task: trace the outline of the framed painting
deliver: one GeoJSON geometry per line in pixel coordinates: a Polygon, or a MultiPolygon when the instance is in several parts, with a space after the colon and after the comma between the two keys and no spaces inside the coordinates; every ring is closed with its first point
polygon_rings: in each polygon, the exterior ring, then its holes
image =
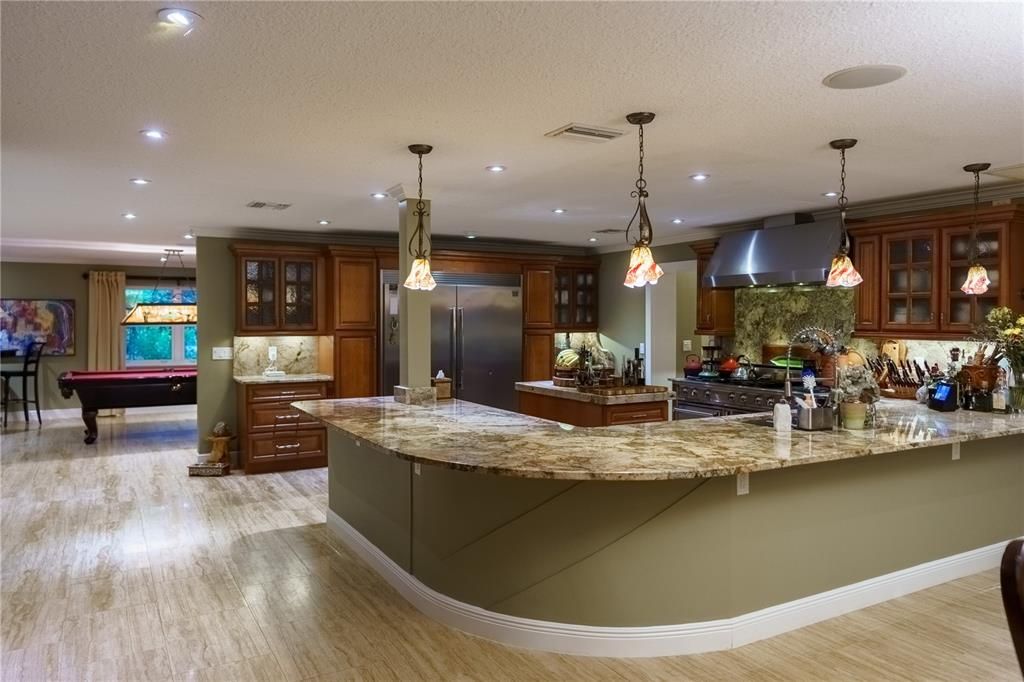
{"type": "Polygon", "coordinates": [[[17,355],[23,355],[26,345],[35,340],[45,341],[44,354],[66,356],[75,355],[75,301],[63,299],[5,299],[0,299],[0,350],[15,350],[17,355]]]}

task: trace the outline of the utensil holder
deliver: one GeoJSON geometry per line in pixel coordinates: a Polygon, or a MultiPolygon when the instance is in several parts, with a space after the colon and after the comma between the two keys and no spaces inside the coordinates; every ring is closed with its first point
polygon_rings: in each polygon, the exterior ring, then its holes
{"type": "Polygon", "coordinates": [[[797,420],[796,427],[801,430],[815,431],[816,430],[832,430],[834,421],[834,412],[832,407],[819,407],[815,408],[800,408],[797,412],[797,420]]]}

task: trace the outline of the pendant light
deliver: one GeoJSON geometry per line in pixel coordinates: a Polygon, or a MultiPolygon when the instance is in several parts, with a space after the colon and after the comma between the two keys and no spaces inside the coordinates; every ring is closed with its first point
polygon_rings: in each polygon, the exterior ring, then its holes
{"type": "Polygon", "coordinates": [[[432,151],[432,146],[424,144],[413,144],[408,147],[409,151],[418,156],[418,198],[415,208],[414,214],[417,218],[417,225],[410,239],[408,247],[409,252],[414,258],[409,274],[403,285],[408,289],[430,291],[436,287],[436,283],[431,273],[429,258],[429,242],[426,250],[424,246],[424,236],[425,230],[423,221],[424,217],[430,215],[426,211],[426,206],[423,200],[423,164],[422,157],[432,151]],[[417,241],[417,249],[413,252],[413,240],[417,241]]]}
{"type": "MultiPolygon", "coordinates": [[[[125,326],[134,325],[159,325],[196,324],[198,317],[198,307],[196,303],[185,303],[180,293],[175,296],[177,300],[171,303],[137,303],[121,321],[121,325],[125,326]]],[[[156,283],[153,288],[154,300],[167,265],[171,258],[176,257],[182,270],[187,274],[182,258],[183,249],[165,249],[165,256],[161,259],[163,263],[156,283]]]]}
{"type": "Polygon", "coordinates": [[[840,194],[837,201],[840,213],[840,244],[837,252],[832,261],[826,284],[827,287],[836,287],[851,288],[860,284],[863,280],[862,276],[858,273],[849,256],[850,242],[846,227],[846,209],[848,202],[845,193],[846,166],[845,152],[857,143],[856,139],[848,138],[833,140],[829,143],[832,148],[840,151],[841,170],[840,179],[840,194]]]}
{"type": "Polygon", "coordinates": [[[979,261],[979,253],[977,237],[977,216],[979,204],[980,182],[980,173],[988,169],[991,164],[987,163],[975,163],[964,166],[962,170],[973,174],[974,178],[973,213],[972,224],[970,234],[968,258],[970,266],[965,280],[960,290],[969,295],[978,295],[986,293],[991,283],[986,268],[979,261]]]}
{"type": "Polygon", "coordinates": [[[629,113],[626,118],[629,123],[639,127],[639,153],[638,178],[635,184],[636,188],[629,196],[637,198],[637,207],[626,228],[626,240],[629,244],[629,236],[634,220],[638,220],[637,224],[638,236],[632,247],[629,264],[624,282],[625,287],[641,287],[647,284],[655,284],[664,273],[654,260],[650,246],[653,239],[653,229],[646,208],[645,201],[648,196],[646,181],[643,176],[644,168],[644,147],[643,126],[653,121],[656,114],[648,112],[629,113]]]}

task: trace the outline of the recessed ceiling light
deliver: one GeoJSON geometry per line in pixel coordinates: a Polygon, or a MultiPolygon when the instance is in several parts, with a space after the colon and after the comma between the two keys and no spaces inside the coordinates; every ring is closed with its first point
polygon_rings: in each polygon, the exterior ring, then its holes
{"type": "Polygon", "coordinates": [[[704,181],[710,178],[709,174],[704,173],[697,173],[690,175],[690,179],[697,181],[704,181]]]}
{"type": "Polygon", "coordinates": [[[123,212],[122,217],[128,220],[133,220],[137,218],[137,215],[133,213],[127,212],[129,213],[124,213],[123,212]]]}
{"type": "Polygon", "coordinates": [[[152,181],[146,178],[131,178],[130,181],[132,184],[139,185],[149,185],[152,181]]]}
{"type": "Polygon", "coordinates": [[[502,165],[491,165],[486,167],[486,171],[487,170],[494,173],[500,173],[505,171],[506,167],[502,165]]]}
{"type": "Polygon", "coordinates": [[[889,83],[899,79],[907,73],[907,68],[897,65],[862,65],[836,71],[826,76],[822,82],[825,86],[835,89],[858,89],[874,87],[889,83]]]}
{"type": "Polygon", "coordinates": [[[371,194],[371,197],[375,199],[383,199],[388,197],[388,194],[380,192],[376,192],[371,194]]]}
{"type": "Polygon", "coordinates": [[[673,218],[671,222],[674,224],[681,224],[685,221],[684,220],[680,218],[673,218]]]}
{"type": "Polygon", "coordinates": [[[591,237],[587,240],[590,242],[597,242],[599,238],[595,237],[591,237]]]}
{"type": "Polygon", "coordinates": [[[319,225],[328,225],[332,222],[326,219],[321,219],[317,221],[318,226],[319,225]]]}
{"type": "Polygon", "coordinates": [[[838,196],[838,192],[833,191],[829,191],[822,194],[822,196],[830,198],[834,198],[834,197],[838,196]]]}
{"type": "Polygon", "coordinates": [[[180,8],[165,8],[158,11],[158,18],[162,22],[183,28],[193,27],[202,17],[197,13],[191,10],[180,8]]]}
{"type": "Polygon", "coordinates": [[[144,129],[139,131],[142,135],[149,139],[158,140],[164,140],[167,136],[167,132],[157,129],[144,129]]]}
{"type": "Polygon", "coordinates": [[[190,228],[189,231],[183,235],[183,238],[187,240],[193,240],[195,237],[194,231],[190,228]]]}
{"type": "Polygon", "coordinates": [[[552,212],[556,214],[562,214],[566,213],[566,209],[560,208],[554,208],[552,212]]]}

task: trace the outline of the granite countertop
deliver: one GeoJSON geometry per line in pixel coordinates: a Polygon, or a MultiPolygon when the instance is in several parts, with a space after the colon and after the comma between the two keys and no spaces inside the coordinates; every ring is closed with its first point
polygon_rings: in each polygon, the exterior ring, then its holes
{"type": "Polygon", "coordinates": [[[262,384],[285,383],[312,382],[326,382],[333,381],[333,376],[328,374],[316,373],[310,373],[308,374],[288,374],[278,377],[268,377],[261,374],[236,376],[233,377],[236,383],[247,384],[262,384]]]}
{"type": "Polygon", "coordinates": [[[940,414],[912,401],[882,401],[876,429],[777,433],[770,425],[770,415],[761,414],[606,427],[576,427],[458,400],[442,401],[435,405],[415,406],[395,402],[391,397],[299,401],[292,404],[328,425],[393,456],[425,464],[512,477],[576,480],[659,480],[724,476],[814,463],[899,452],[924,447],[1024,433],[1024,416],[960,411],[940,414]]]}
{"type": "Polygon", "coordinates": [[[655,393],[644,393],[620,395],[605,395],[583,392],[574,387],[563,387],[555,386],[552,381],[515,382],[515,388],[518,391],[534,393],[582,402],[600,405],[614,405],[666,401],[672,398],[672,391],[665,386],[663,391],[655,393]]]}

